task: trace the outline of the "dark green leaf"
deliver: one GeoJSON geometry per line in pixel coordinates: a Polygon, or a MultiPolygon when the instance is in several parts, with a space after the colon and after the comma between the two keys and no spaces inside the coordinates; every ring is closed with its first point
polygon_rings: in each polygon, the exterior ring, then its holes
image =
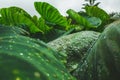
{"type": "Polygon", "coordinates": [[[24,36],[18,35],[16,31],[11,31],[14,30],[10,27],[0,27],[0,33],[1,31],[0,38],[0,80],[57,80],[75,80],[67,71],[64,66],[60,61],[62,56],[58,55],[58,53],[54,51],[50,48],[44,43],[38,40],[35,40],[24,36]],[[1,30],[7,30],[6,33],[1,30]]]}
{"type": "Polygon", "coordinates": [[[107,27],[99,37],[97,41],[95,43],[89,50],[88,52],[83,59],[80,64],[78,68],[75,73],[76,77],[77,75],[78,80],[119,80],[120,78],[120,44],[119,46],[120,42],[120,36],[119,38],[120,32],[120,20],[118,21],[117,21],[107,26],[107,27]]]}

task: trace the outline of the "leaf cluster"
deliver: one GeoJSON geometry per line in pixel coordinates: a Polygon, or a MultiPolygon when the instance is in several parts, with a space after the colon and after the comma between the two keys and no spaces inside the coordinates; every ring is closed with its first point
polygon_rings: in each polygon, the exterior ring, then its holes
{"type": "Polygon", "coordinates": [[[64,16],[60,14],[60,13],[55,7],[50,4],[46,2],[34,2],[34,6],[36,10],[40,15],[40,17],[35,16],[37,15],[32,16],[23,9],[18,7],[12,6],[14,7],[2,8],[0,10],[0,23],[1,25],[14,26],[21,27],[26,30],[30,33],[30,37],[32,37],[40,39],[46,42],[50,41],[63,35],[65,35],[69,34],[73,32],[84,30],[88,30],[103,31],[104,27],[103,26],[109,23],[110,18],[109,14],[107,14],[104,10],[100,8],[95,4],[95,0],[89,0],[89,5],[85,5],[84,8],[85,11],[81,12],[83,11],[78,12],[74,11],[75,10],[70,9],[66,11],[68,15],[69,16],[64,16]],[[50,36],[54,36],[52,38],[48,37],[50,36]]]}

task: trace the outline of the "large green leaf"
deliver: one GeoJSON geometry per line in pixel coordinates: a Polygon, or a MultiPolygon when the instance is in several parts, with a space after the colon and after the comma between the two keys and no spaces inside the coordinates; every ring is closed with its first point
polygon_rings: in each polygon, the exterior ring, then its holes
{"type": "Polygon", "coordinates": [[[110,16],[102,9],[96,6],[85,6],[86,13],[90,16],[96,17],[101,19],[103,22],[109,20],[110,18],[110,16]]]}
{"type": "Polygon", "coordinates": [[[84,26],[84,28],[96,28],[101,24],[101,20],[97,18],[93,17],[89,17],[91,18],[87,17],[87,18],[82,16],[73,10],[71,9],[70,8],[67,12],[71,18],[77,22],[77,24],[84,26]],[[95,21],[94,22],[94,20],[95,20],[95,21]]]}
{"type": "Polygon", "coordinates": [[[62,16],[56,8],[49,4],[45,2],[35,2],[34,4],[35,8],[37,11],[46,21],[47,22],[54,24],[56,24],[62,26],[64,28],[69,25],[68,24],[68,23],[66,18],[62,16]]]}
{"type": "Polygon", "coordinates": [[[32,17],[26,12],[22,9],[17,7],[10,7],[8,8],[4,8],[0,9],[1,21],[0,19],[1,22],[0,23],[4,25],[8,25],[13,26],[24,24],[27,25],[32,33],[38,32],[42,32],[44,31],[40,30],[41,29],[37,27],[37,26],[32,19],[32,17]]]}
{"type": "Polygon", "coordinates": [[[94,45],[94,41],[97,40],[100,34],[100,33],[92,31],[79,31],[81,32],[73,33],[74,34],[65,35],[59,38],[48,43],[48,45],[55,49],[59,52],[61,52],[65,54],[66,54],[66,58],[65,58],[67,62],[66,65],[66,66],[68,70],[68,71],[72,73],[76,68],[84,55],[86,55],[87,51],[91,46],[93,43],[94,45]]]}
{"type": "Polygon", "coordinates": [[[74,74],[78,79],[79,80],[119,80],[120,78],[120,36],[119,38],[120,34],[120,20],[118,21],[117,21],[107,26],[107,27],[100,36],[99,38],[88,52],[85,56],[85,57],[81,62],[78,68],[74,74]]]}
{"type": "Polygon", "coordinates": [[[35,40],[18,34],[18,33],[14,27],[14,29],[10,27],[1,27],[0,25],[0,33],[1,31],[0,38],[0,80],[57,80],[75,80],[67,71],[63,65],[60,61],[61,61],[60,57],[63,57],[58,54],[58,53],[54,51],[50,48],[46,46],[46,44],[38,40],[35,40]]]}

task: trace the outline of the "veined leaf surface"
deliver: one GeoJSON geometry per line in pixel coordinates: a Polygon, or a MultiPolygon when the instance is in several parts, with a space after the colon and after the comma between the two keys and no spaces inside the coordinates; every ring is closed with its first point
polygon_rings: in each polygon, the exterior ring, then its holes
{"type": "Polygon", "coordinates": [[[32,17],[26,12],[22,9],[17,7],[11,7],[7,8],[4,8],[0,9],[1,18],[1,22],[0,23],[4,24],[5,25],[14,26],[23,24],[27,25],[32,33],[38,32],[42,32],[44,31],[40,30],[41,29],[37,27],[37,26],[32,19],[32,17]]]}
{"type": "Polygon", "coordinates": [[[84,28],[96,28],[101,24],[101,20],[97,18],[94,17],[93,19],[93,17],[87,18],[80,15],[78,13],[71,9],[70,8],[67,12],[72,19],[74,20],[80,25],[84,26],[84,28]],[[93,20],[94,18],[95,22],[93,20]]]}
{"type": "Polygon", "coordinates": [[[50,48],[44,43],[38,40],[32,39],[31,38],[20,35],[14,29],[10,27],[6,27],[0,26],[0,33],[1,31],[0,38],[0,72],[1,70],[0,76],[0,80],[57,80],[75,80],[67,71],[64,66],[60,61],[61,61],[60,56],[57,52],[54,51],[50,48]]]}
{"type": "Polygon", "coordinates": [[[45,2],[35,2],[34,4],[35,8],[40,15],[48,22],[56,24],[60,26],[65,27],[68,25],[67,19],[61,15],[57,9],[51,5],[45,2]]]}
{"type": "Polygon", "coordinates": [[[90,16],[96,17],[101,19],[103,22],[109,20],[110,16],[102,9],[96,6],[86,6],[85,9],[87,14],[90,16]]]}

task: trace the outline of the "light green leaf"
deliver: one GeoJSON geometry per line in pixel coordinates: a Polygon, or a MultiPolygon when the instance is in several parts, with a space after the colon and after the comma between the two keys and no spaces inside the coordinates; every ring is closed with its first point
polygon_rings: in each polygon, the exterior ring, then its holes
{"type": "Polygon", "coordinates": [[[110,16],[102,9],[96,6],[86,6],[85,9],[87,14],[90,16],[96,17],[101,19],[103,22],[109,20],[110,18],[110,16]]]}
{"type": "Polygon", "coordinates": [[[48,26],[49,25],[46,25],[45,21],[41,16],[38,21],[39,26],[42,31],[44,31],[44,33],[47,33],[53,28],[48,26]]]}
{"type": "Polygon", "coordinates": [[[77,24],[84,26],[84,28],[97,28],[93,26],[96,26],[92,24],[87,20],[87,19],[82,16],[81,17],[78,13],[71,9],[70,8],[67,12],[71,18],[77,22],[77,24]]]}
{"type": "Polygon", "coordinates": [[[68,25],[67,19],[61,15],[57,9],[51,5],[45,2],[35,2],[34,4],[35,8],[40,15],[48,22],[61,26],[64,28],[68,25]]]}
{"type": "Polygon", "coordinates": [[[7,8],[4,8],[0,9],[1,19],[2,24],[6,25],[15,26],[23,24],[27,25],[32,33],[38,32],[42,32],[44,31],[40,30],[41,29],[37,27],[37,26],[32,19],[32,17],[26,12],[22,9],[17,7],[11,7],[7,8]]]}

